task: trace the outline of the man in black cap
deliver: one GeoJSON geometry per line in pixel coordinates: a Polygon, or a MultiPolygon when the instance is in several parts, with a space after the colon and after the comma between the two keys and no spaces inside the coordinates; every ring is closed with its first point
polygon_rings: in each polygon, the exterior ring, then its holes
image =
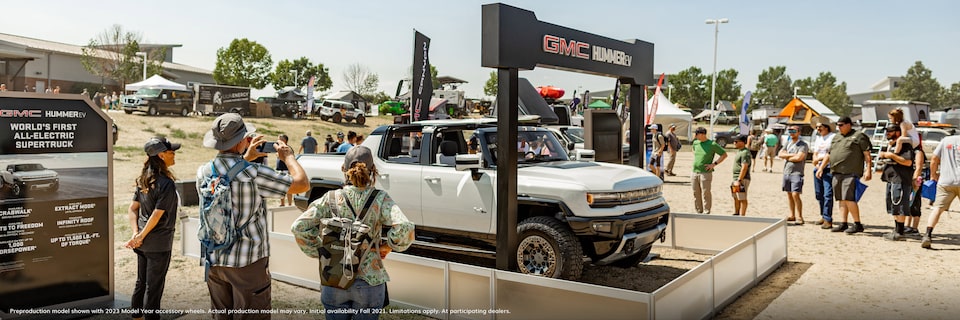
{"type": "Polygon", "coordinates": [[[331,146],[335,144],[337,144],[336,143],[333,138],[332,135],[328,134],[325,138],[324,147],[323,151],[326,152],[331,152],[331,146]]]}
{"type": "MultiPolygon", "coordinates": [[[[213,310],[235,310],[248,309],[271,310],[271,278],[268,270],[269,258],[269,240],[266,215],[266,198],[280,198],[290,194],[301,193],[309,190],[309,182],[305,172],[296,160],[291,148],[280,140],[274,144],[278,159],[284,161],[288,168],[289,175],[284,175],[265,165],[251,164],[244,169],[231,181],[232,199],[236,215],[232,220],[247,226],[239,231],[236,241],[228,248],[213,252],[208,262],[210,267],[207,284],[213,310]]],[[[220,152],[209,164],[202,165],[197,171],[197,182],[213,175],[212,166],[221,174],[226,173],[236,163],[255,159],[264,155],[255,148],[265,142],[262,135],[247,136],[247,132],[255,131],[254,127],[246,124],[238,114],[226,113],[215,119],[210,131],[205,134],[203,146],[216,149],[220,152]]]]}
{"type": "Polygon", "coordinates": [[[748,205],[747,194],[747,189],[750,183],[751,178],[750,173],[753,158],[751,153],[746,147],[748,136],[743,134],[735,137],[734,144],[737,151],[734,159],[733,170],[733,182],[731,185],[731,193],[733,197],[735,210],[733,215],[745,216],[748,205]]]}
{"type": "Polygon", "coordinates": [[[865,134],[852,129],[852,120],[848,117],[842,117],[836,123],[838,132],[831,143],[829,154],[829,164],[833,173],[833,194],[839,205],[842,220],[840,224],[835,223],[832,232],[844,232],[848,234],[863,232],[864,228],[860,221],[860,216],[856,193],[857,186],[862,175],[865,181],[871,180],[873,163],[870,153],[872,146],[870,140],[865,134]],[[847,222],[849,215],[852,215],[855,223],[851,229],[847,222]]]}
{"type": "MultiPolygon", "coordinates": [[[[881,180],[887,182],[885,195],[887,213],[893,216],[895,221],[895,230],[884,235],[884,239],[894,241],[902,240],[904,233],[906,216],[910,214],[910,193],[912,192],[914,147],[905,141],[899,153],[881,151],[878,155],[881,161],[885,163],[882,171],[881,180]]],[[[901,135],[900,126],[894,123],[888,123],[885,129],[886,138],[891,143],[887,150],[893,150],[897,140],[901,135]]]]}

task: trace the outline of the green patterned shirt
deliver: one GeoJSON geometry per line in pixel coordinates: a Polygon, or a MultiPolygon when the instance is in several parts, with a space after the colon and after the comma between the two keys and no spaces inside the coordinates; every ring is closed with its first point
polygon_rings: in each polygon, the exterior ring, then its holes
{"type": "MultiPolygon", "coordinates": [[[[392,226],[386,236],[386,240],[379,245],[389,245],[393,251],[401,252],[407,249],[414,241],[414,224],[407,219],[398,206],[382,189],[364,217],[363,223],[372,227],[369,234],[374,239],[380,238],[380,233],[384,226],[392,226]]],[[[355,218],[345,202],[341,196],[332,197],[338,203],[331,203],[331,197],[326,196],[322,196],[310,204],[308,208],[291,226],[291,230],[300,249],[309,257],[318,258],[318,249],[323,246],[321,234],[323,227],[321,219],[333,217],[331,205],[338,206],[340,215],[349,218],[355,218]]],[[[372,248],[364,254],[359,267],[359,278],[374,286],[387,282],[389,278],[378,252],[372,248]]],[[[346,186],[342,189],[331,191],[347,197],[359,212],[373,188],[358,188],[354,186],[346,186]]]]}

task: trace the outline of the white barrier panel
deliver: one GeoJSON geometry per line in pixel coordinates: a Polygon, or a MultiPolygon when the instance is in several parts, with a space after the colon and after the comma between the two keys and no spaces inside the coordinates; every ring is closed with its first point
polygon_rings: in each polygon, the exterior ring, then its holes
{"type": "MultiPolygon", "coordinates": [[[[424,313],[444,310],[448,312],[430,315],[442,319],[667,319],[706,319],[779,267],[787,259],[786,226],[783,219],[672,214],[666,245],[675,248],[712,253],[716,255],[652,293],[646,293],[555,279],[550,279],[392,252],[384,262],[391,278],[388,286],[394,307],[421,308],[424,313]]],[[[301,214],[294,207],[270,210],[271,275],[276,279],[315,289],[319,289],[318,259],[309,258],[300,251],[289,231],[289,225],[301,214]]],[[[200,248],[196,237],[197,219],[187,219],[182,222],[182,245],[185,256],[199,257],[200,248]]]]}
{"type": "Polygon", "coordinates": [[[187,256],[200,259],[201,249],[197,233],[199,226],[199,219],[195,218],[186,218],[181,220],[181,248],[184,256],[187,256]]]}

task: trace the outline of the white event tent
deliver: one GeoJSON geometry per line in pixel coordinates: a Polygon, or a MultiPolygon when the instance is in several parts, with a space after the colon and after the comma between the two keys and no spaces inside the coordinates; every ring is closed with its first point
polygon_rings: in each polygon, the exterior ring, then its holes
{"type": "Polygon", "coordinates": [[[125,85],[125,90],[130,91],[135,91],[141,88],[148,87],[164,89],[179,90],[187,90],[186,86],[166,79],[158,75],[154,75],[147,79],[140,82],[125,85]]]}
{"type": "Polygon", "coordinates": [[[680,109],[661,93],[659,95],[650,98],[647,102],[646,106],[649,110],[652,106],[654,98],[658,98],[658,105],[655,117],[653,123],[660,124],[666,130],[672,124],[676,125],[676,133],[679,138],[684,138],[689,141],[692,140],[692,122],[693,118],[690,113],[680,109]]]}

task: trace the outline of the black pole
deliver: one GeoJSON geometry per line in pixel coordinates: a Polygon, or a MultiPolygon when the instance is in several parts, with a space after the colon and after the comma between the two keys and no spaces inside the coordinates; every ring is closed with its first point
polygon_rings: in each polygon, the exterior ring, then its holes
{"type": "Polygon", "coordinates": [[[496,142],[498,146],[497,151],[497,213],[496,268],[502,270],[516,270],[516,253],[518,244],[517,225],[517,186],[516,182],[518,153],[517,148],[518,120],[518,68],[502,68],[498,70],[497,120],[498,125],[496,142]]]}
{"type": "Polygon", "coordinates": [[[646,131],[643,125],[643,121],[645,118],[645,102],[642,97],[642,93],[646,86],[631,84],[629,92],[630,111],[629,126],[630,133],[629,138],[630,149],[629,152],[629,165],[641,168],[644,168],[645,133],[646,131]]]}

